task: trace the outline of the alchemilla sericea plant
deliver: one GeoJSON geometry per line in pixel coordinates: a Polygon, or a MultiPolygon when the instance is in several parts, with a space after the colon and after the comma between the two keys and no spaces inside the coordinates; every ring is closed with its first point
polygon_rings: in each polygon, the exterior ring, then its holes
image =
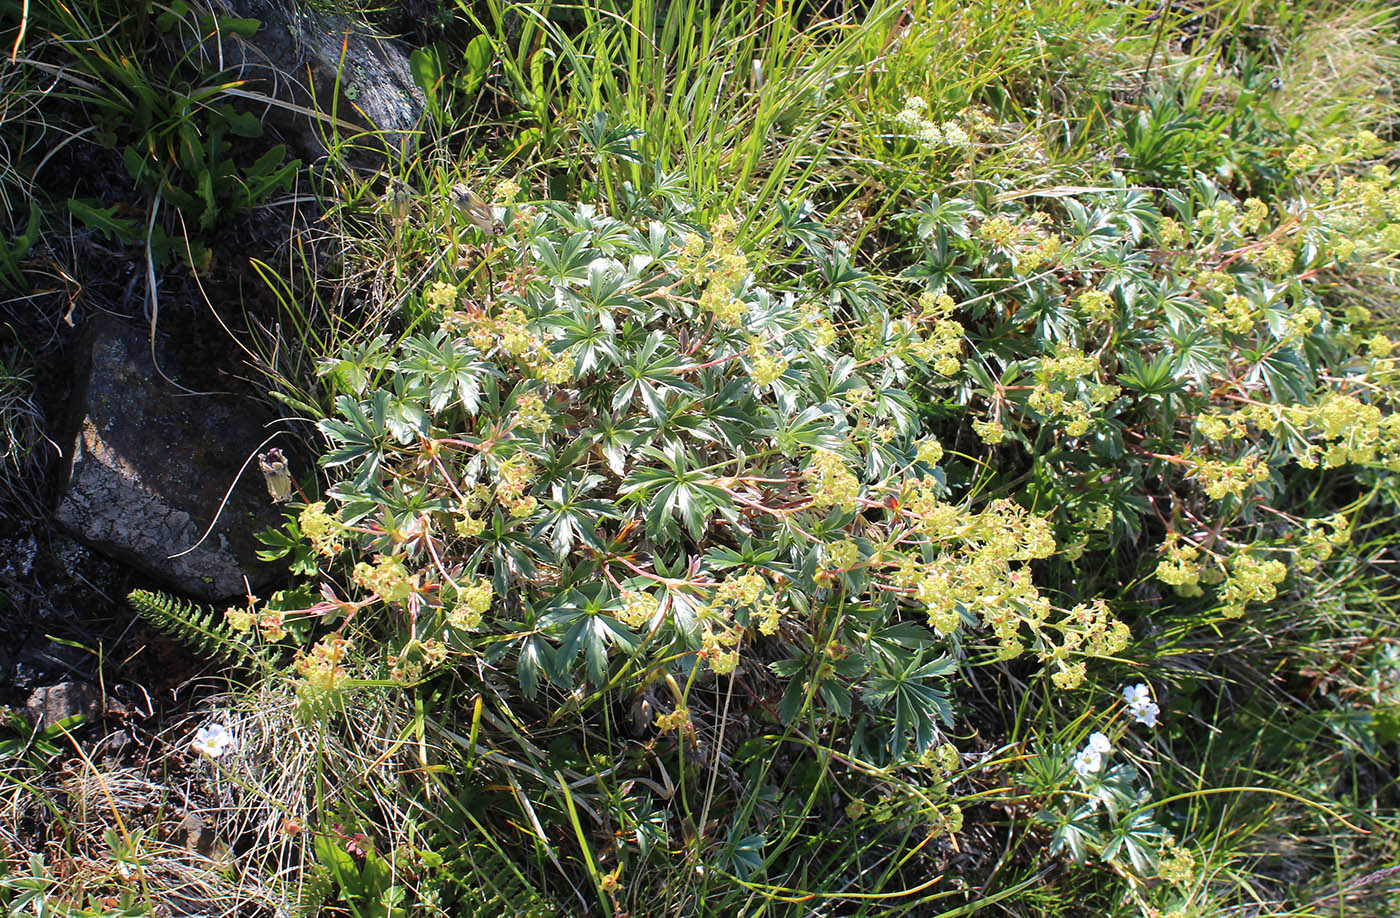
{"type": "Polygon", "coordinates": [[[346,476],[296,520],[329,574],[339,561],[349,577],[325,580],[315,606],[260,614],[265,637],[287,630],[285,619],[339,627],[313,644],[296,666],[310,688],[328,689],[346,677],[350,641],[365,617],[390,615],[404,626],[402,645],[383,648],[389,674],[411,684],[456,654],[479,654],[492,665],[511,665],[528,697],[545,681],[566,688],[581,674],[590,681],[734,675],[747,655],[784,677],[787,717],[814,699],[845,716],[860,706],[885,727],[866,752],[885,759],[927,749],[949,716],[943,680],[969,652],[1005,659],[1036,653],[1063,688],[1083,681],[1084,657],[1119,653],[1129,633],[1101,600],[1060,609],[1036,588],[1029,563],[1057,551],[1050,522],[1012,500],[975,501],[952,494],[943,474],[944,446],[922,431],[909,385],[951,386],[962,372],[963,330],[948,292],[882,290],[838,248],[820,249],[821,229],[802,216],[776,232],[819,252],[813,284],[793,267],[762,286],[728,216],[703,229],[660,218],[633,225],[586,206],[511,203],[511,188],[498,195],[499,235],[473,226],[481,247],[420,292],[434,328],[408,334],[394,347],[384,337],[328,369],[354,385],[322,428],[333,444],[322,464],[346,476]]]}
{"type": "MultiPolygon", "coordinates": [[[[1127,185],[1041,200],[975,184],[966,198],[927,199],[888,227],[908,266],[896,279],[874,275],[800,202],[772,215],[725,215],[701,227],[674,200],[633,195],[625,213],[550,201],[522,202],[514,182],[497,187],[493,208],[423,215],[444,254],[408,297],[413,320],[326,363],[325,377],[339,392],[321,463],[334,480],[323,499],[303,504],[270,554],[291,554],[309,586],[228,615],[252,640],[298,644],[293,675],[308,698],[328,697],[367,681],[417,686],[448,670],[507,673],[525,700],[665,691],[646,728],[681,747],[712,742],[732,693],[808,746],[835,748],[869,783],[849,792],[845,816],[917,819],[933,835],[957,832],[962,820],[948,781],[990,761],[949,742],[960,671],[991,665],[1039,675],[1048,694],[1082,692],[1081,732],[1037,739],[1026,780],[1054,849],[1099,857],[1137,878],[1143,897],[1192,896],[1192,848],[1158,820],[1144,759],[1114,752],[1170,726],[1170,706],[1129,675],[1134,631],[1116,606],[1121,581],[1162,585],[1162,603],[1201,603],[1225,623],[1276,597],[1347,544],[1357,501],[1319,519],[1297,519],[1276,504],[1288,468],[1378,474],[1400,467],[1393,344],[1359,307],[1329,301],[1321,281],[1330,269],[1389,270],[1400,243],[1400,193],[1366,133],[1288,156],[1297,196],[1237,200],[1207,180],[1161,199],[1127,185]],[[1147,541],[1146,570],[1115,571],[1115,550],[1147,541]]],[[[740,875],[759,869],[761,858],[734,857],[726,868],[740,875]]]]}

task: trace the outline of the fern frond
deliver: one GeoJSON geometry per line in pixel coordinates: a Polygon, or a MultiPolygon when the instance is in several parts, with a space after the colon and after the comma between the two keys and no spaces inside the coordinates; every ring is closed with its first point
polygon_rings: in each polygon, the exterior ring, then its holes
{"type": "Polygon", "coordinates": [[[438,871],[452,902],[453,914],[459,918],[494,918],[501,915],[513,915],[522,918],[543,918],[556,915],[557,911],[503,852],[488,844],[463,844],[461,837],[443,833],[440,845],[434,845],[433,850],[444,859],[438,871]]]}
{"type": "Polygon", "coordinates": [[[252,670],[265,671],[276,667],[272,657],[264,650],[248,644],[225,622],[220,614],[206,607],[178,599],[162,592],[137,589],[128,594],[128,601],[141,617],[159,630],[209,657],[252,670]]]}
{"type": "Polygon", "coordinates": [[[333,890],[333,884],[328,870],[320,864],[312,863],[303,874],[295,908],[296,918],[318,918],[333,890]]]}

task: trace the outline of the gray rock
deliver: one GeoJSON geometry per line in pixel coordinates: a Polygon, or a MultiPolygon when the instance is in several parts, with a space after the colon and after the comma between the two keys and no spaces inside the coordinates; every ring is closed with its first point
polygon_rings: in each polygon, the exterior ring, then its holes
{"type": "Polygon", "coordinates": [[[204,46],[206,55],[217,56],[217,65],[236,70],[245,83],[240,90],[266,96],[285,104],[269,106],[266,114],[291,133],[304,153],[324,152],[323,136],[331,133],[329,121],[294,111],[289,105],[330,115],[334,104],[337,119],[382,132],[383,145],[402,151],[410,147],[426,102],[423,93],[413,79],[409,63],[409,49],[399,41],[375,34],[367,27],[343,16],[315,12],[310,4],[259,0],[211,0],[213,7],[234,18],[258,20],[262,25],[249,39],[227,31],[204,46]]]}
{"type": "Polygon", "coordinates": [[[180,821],[170,832],[170,842],[183,846],[188,849],[207,856],[213,853],[218,842],[215,832],[199,815],[193,812],[186,812],[180,821]]]}
{"type": "MultiPolygon", "coordinates": [[[[61,439],[69,472],[55,511],[55,520],[81,541],[189,595],[210,601],[239,595],[266,582],[276,568],[257,561],[255,532],[280,521],[260,479],[256,461],[243,464],[268,435],[262,423],[269,417],[257,402],[232,395],[188,395],[163,380],[151,359],[147,334],[116,320],[100,316],[85,333],[86,365],[75,388],[69,426],[61,439]]],[[[162,369],[169,374],[176,364],[161,356],[162,369]]]]}
{"type": "Polygon", "coordinates": [[[107,714],[125,714],[125,707],[113,699],[105,699],[98,687],[90,683],[64,682],[59,684],[37,688],[30,694],[25,707],[26,713],[40,730],[46,729],[68,718],[79,715],[92,719],[107,714]]]}

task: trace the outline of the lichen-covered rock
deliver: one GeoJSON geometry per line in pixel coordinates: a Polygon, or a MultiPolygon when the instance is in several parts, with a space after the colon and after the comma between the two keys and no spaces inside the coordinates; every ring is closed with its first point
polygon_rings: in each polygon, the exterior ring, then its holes
{"type": "Polygon", "coordinates": [[[37,729],[45,730],[63,722],[72,717],[80,715],[90,719],[105,715],[119,715],[125,713],[126,707],[114,699],[105,698],[98,686],[90,683],[68,681],[35,689],[29,697],[25,707],[26,713],[37,729]]]}
{"type": "Polygon", "coordinates": [[[306,3],[281,3],[276,0],[213,0],[215,8],[234,18],[258,20],[260,27],[247,39],[231,30],[222,32],[216,49],[222,66],[237,70],[244,88],[285,104],[268,108],[267,114],[292,132],[304,152],[323,150],[322,137],[331,133],[328,122],[299,114],[291,106],[328,115],[334,110],[337,120],[358,123],[381,134],[384,145],[400,150],[412,143],[412,134],[425,107],[425,96],[412,77],[408,48],[396,40],[374,34],[370,29],[346,17],[316,12],[306,3]]]}
{"type": "MultiPolygon", "coordinates": [[[[255,532],[279,520],[253,462],[244,464],[267,436],[265,411],[253,400],[230,395],[189,395],[164,380],[155,368],[145,333],[105,316],[95,320],[85,335],[85,359],[74,394],[70,425],[62,439],[69,472],[55,511],[55,519],[81,541],[189,595],[209,600],[231,597],[266,582],[275,569],[256,560],[255,532]]],[[[175,365],[162,359],[162,367],[168,374],[175,365]]]]}

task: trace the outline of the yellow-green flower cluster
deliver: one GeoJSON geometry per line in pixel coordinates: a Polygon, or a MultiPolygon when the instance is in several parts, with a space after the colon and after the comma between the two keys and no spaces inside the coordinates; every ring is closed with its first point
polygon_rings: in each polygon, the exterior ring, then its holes
{"type": "Polygon", "coordinates": [[[1247,552],[1240,552],[1230,559],[1228,572],[1221,595],[1223,601],[1222,612],[1227,618],[1241,617],[1250,602],[1267,602],[1277,597],[1277,585],[1287,578],[1288,572],[1287,566],[1275,559],[1261,559],[1247,552]]]}
{"type": "MultiPolygon", "coordinates": [[[[1309,444],[1307,451],[1298,457],[1299,464],[1306,467],[1334,468],[1350,464],[1381,464],[1393,470],[1400,470],[1400,415],[1385,412],[1378,406],[1348,393],[1331,391],[1315,405],[1258,403],[1231,414],[1210,413],[1199,416],[1196,421],[1197,430],[1209,441],[1243,440],[1250,436],[1251,423],[1261,431],[1277,436],[1286,431],[1297,437],[1321,439],[1322,443],[1309,444]]],[[[1212,467],[1201,475],[1202,483],[1213,482],[1209,489],[1212,497],[1229,493],[1241,495],[1252,482],[1267,477],[1257,460],[1240,464],[1206,461],[1212,467]]]]}
{"type": "Polygon", "coordinates": [[[901,343],[895,347],[897,352],[904,352],[929,365],[942,376],[955,376],[961,368],[960,356],[963,344],[964,328],[960,322],[944,317],[931,318],[927,335],[921,339],[913,330],[914,323],[924,319],[927,314],[926,310],[921,316],[906,323],[900,323],[900,327],[907,330],[907,334],[901,336],[901,343]]]}
{"type": "Polygon", "coordinates": [[[303,680],[303,688],[316,693],[334,692],[344,687],[349,680],[349,675],[343,665],[352,647],[350,640],[337,635],[330,635],[317,642],[308,653],[300,655],[294,664],[294,668],[303,680]]]}
{"type": "Polygon", "coordinates": [[[768,585],[762,575],[754,571],[749,571],[737,577],[727,577],[715,587],[710,604],[711,608],[752,607],[757,603],[759,597],[768,585]]]}
{"type": "Polygon", "coordinates": [[[1245,202],[1245,209],[1240,221],[1241,228],[1248,233],[1257,233],[1263,226],[1269,215],[1269,207],[1265,202],[1256,197],[1250,197],[1245,202]]]}
{"type": "Polygon", "coordinates": [[[1064,242],[1060,235],[1037,229],[1030,233],[1017,250],[1015,261],[1017,271],[1024,274],[1034,271],[1046,265],[1052,265],[1058,261],[1064,250],[1064,242]]]}
{"type": "Polygon", "coordinates": [[[1269,464],[1253,454],[1234,462],[1210,459],[1197,459],[1194,468],[1194,474],[1209,497],[1215,500],[1222,500],[1228,496],[1240,498],[1254,485],[1268,479],[1270,474],[1269,464]]]}
{"type": "Polygon", "coordinates": [[[1278,276],[1287,274],[1292,271],[1296,258],[1295,252],[1284,243],[1277,241],[1271,241],[1255,254],[1252,259],[1253,263],[1271,276],[1278,276]]]}
{"type": "Polygon", "coordinates": [[[1186,237],[1185,230],[1178,221],[1170,217],[1163,217],[1157,224],[1158,242],[1164,247],[1171,248],[1179,245],[1185,241],[1186,237]]]}
{"type": "Polygon", "coordinates": [[[451,284],[439,281],[430,285],[424,296],[424,300],[430,307],[445,311],[453,307],[455,303],[457,292],[455,287],[451,284]]]}
{"type": "Polygon", "coordinates": [[[1158,862],[1158,876],[1163,880],[1175,886],[1186,887],[1193,883],[1196,873],[1196,858],[1185,848],[1170,843],[1164,850],[1158,862]]]}
{"type": "Polygon", "coordinates": [[[952,743],[942,743],[933,750],[934,765],[945,775],[950,775],[961,769],[961,758],[957,749],[952,743]]]}
{"type": "Polygon", "coordinates": [[[544,433],[551,428],[551,418],[540,395],[534,392],[523,393],[516,400],[515,425],[538,434],[544,433]]]}
{"type": "Polygon", "coordinates": [[[474,630],[480,626],[493,598],[493,589],[489,580],[485,578],[479,578],[474,582],[458,588],[456,602],[446,614],[448,624],[455,629],[468,631],[474,630]]]}
{"type": "Polygon", "coordinates": [[[487,485],[478,484],[466,493],[457,509],[458,516],[454,521],[454,530],[459,534],[470,538],[474,538],[481,535],[485,528],[485,520],[475,515],[492,500],[493,492],[487,485]]]}
{"type": "Polygon", "coordinates": [[[573,378],[574,361],[569,354],[556,354],[547,343],[530,329],[529,321],[522,309],[513,305],[502,309],[494,318],[485,311],[478,309],[452,314],[443,327],[461,328],[466,332],[468,340],[485,355],[494,351],[517,360],[536,378],[553,385],[561,385],[573,378]]]}
{"type": "Polygon", "coordinates": [[[708,606],[702,616],[703,630],[702,645],[710,650],[707,658],[716,673],[731,671],[730,660],[737,661],[738,646],[744,630],[733,623],[733,611],[741,608],[750,610],[750,620],[755,622],[760,632],[770,636],[778,630],[782,613],[779,597],[764,577],[756,571],[749,571],[738,576],[727,577],[714,587],[708,606]]]}
{"type": "Polygon", "coordinates": [[[366,562],[357,563],[352,572],[352,578],[357,585],[377,595],[386,603],[397,603],[407,599],[413,589],[413,581],[402,560],[398,557],[381,555],[375,561],[373,565],[366,562]]]}
{"type": "Polygon", "coordinates": [[[1219,303],[1208,303],[1203,319],[1206,325],[1213,330],[1228,332],[1234,334],[1246,334],[1254,328],[1260,316],[1253,303],[1247,298],[1238,294],[1230,294],[1219,303]]]}
{"type": "Polygon", "coordinates": [[[974,133],[985,129],[991,125],[984,113],[971,109],[959,113],[959,120],[950,119],[939,122],[931,119],[927,102],[921,96],[910,96],[905,101],[904,107],[895,115],[894,121],[904,134],[926,147],[936,147],[945,146],[963,148],[971,145],[974,133]]]}
{"type": "Polygon", "coordinates": [[[656,727],[663,732],[677,731],[682,732],[692,728],[689,709],[681,706],[666,714],[658,714],[654,722],[656,727]]]}
{"type": "Polygon", "coordinates": [[[652,595],[646,592],[629,590],[623,592],[621,597],[622,603],[620,608],[617,612],[617,618],[624,624],[631,628],[638,629],[648,627],[654,618],[659,608],[659,601],[652,595]]]}
{"type": "MultiPolygon", "coordinates": [[[[1340,262],[1356,256],[1383,262],[1400,254],[1400,188],[1393,173],[1383,164],[1375,164],[1363,175],[1349,174],[1320,183],[1317,196],[1320,202],[1304,210],[1299,218],[1307,224],[1309,241],[1340,262]],[[1314,227],[1321,228],[1321,233],[1313,232],[1314,227]]],[[[1348,150],[1348,157],[1355,154],[1348,150]]]]}
{"type": "Polygon", "coordinates": [[[1242,439],[1249,434],[1248,424],[1249,416],[1243,412],[1236,412],[1229,415],[1210,413],[1200,415],[1196,418],[1195,425],[1198,432],[1209,441],[1218,443],[1227,439],[1242,439]]]}
{"type": "Polygon", "coordinates": [[[816,508],[834,506],[848,511],[855,509],[860,492],[860,483],[838,454],[830,450],[815,449],[805,475],[812,504],[816,508]]]}
{"type": "Polygon", "coordinates": [[[1316,570],[1319,565],[1332,557],[1336,547],[1347,544],[1351,538],[1351,524],[1345,515],[1339,513],[1325,520],[1310,519],[1300,537],[1295,556],[1295,565],[1300,571],[1309,572],[1316,570]]]}
{"type": "MultiPolygon", "coordinates": [[[[1043,357],[1038,368],[1038,381],[1028,399],[1028,406],[1045,416],[1061,415],[1064,432],[1071,437],[1083,436],[1088,433],[1092,425],[1092,407],[1077,397],[1081,380],[1097,373],[1099,366],[1097,358],[1086,354],[1070,345],[1061,343],[1057,348],[1054,356],[1043,357]]],[[[1104,384],[1089,386],[1088,394],[1092,403],[1101,404],[1110,401],[1118,395],[1118,387],[1104,384]]]]}
{"type": "Polygon", "coordinates": [[[1039,369],[1040,376],[1048,384],[1059,382],[1073,382],[1084,377],[1093,375],[1098,369],[1099,365],[1097,357],[1091,356],[1066,343],[1061,343],[1057,347],[1054,355],[1041,358],[1039,369]]]}
{"type": "Polygon", "coordinates": [[[1280,340],[1284,345],[1295,345],[1314,330],[1322,322],[1323,314],[1318,307],[1309,305],[1289,314],[1284,333],[1280,340]]]}
{"type": "Polygon", "coordinates": [[[815,300],[809,300],[799,307],[802,318],[799,327],[811,331],[813,346],[819,349],[823,349],[829,347],[836,341],[837,335],[836,329],[819,303],[815,300]]]}
{"type": "Polygon", "coordinates": [[[920,319],[940,319],[950,317],[956,308],[956,304],[952,297],[945,292],[936,294],[930,291],[926,291],[919,296],[920,319]]]}
{"type": "Polygon", "coordinates": [[[759,339],[753,338],[750,342],[749,356],[750,376],[755,387],[761,388],[772,384],[786,372],[789,362],[787,358],[781,354],[771,354],[759,339]]]}
{"type": "Polygon", "coordinates": [[[740,657],[739,645],[742,641],[744,630],[741,626],[714,615],[703,618],[702,623],[701,648],[699,652],[700,658],[705,660],[713,672],[718,675],[732,674],[737,667],[740,657]]]}
{"type": "Polygon", "coordinates": [[[564,385],[574,378],[574,360],[569,354],[556,354],[546,345],[539,345],[526,360],[527,367],[533,376],[543,382],[552,385],[564,385]]]}
{"type": "MultiPolygon", "coordinates": [[[[1322,455],[1323,467],[1331,468],[1350,463],[1359,464],[1382,462],[1394,470],[1400,470],[1400,415],[1383,413],[1378,406],[1364,402],[1352,395],[1333,392],[1327,395],[1311,414],[1311,425],[1327,443],[1322,455]]],[[[1290,411],[1286,416],[1292,422],[1298,414],[1290,411]]]]}
{"type": "Polygon", "coordinates": [[[493,196],[495,202],[503,206],[507,206],[513,203],[520,193],[522,187],[513,179],[507,178],[498,182],[495,186],[493,196]]]}
{"type": "Polygon", "coordinates": [[[1240,231],[1243,227],[1236,224],[1238,209],[1234,202],[1227,199],[1221,199],[1211,208],[1201,210],[1196,216],[1194,230],[1200,236],[1215,236],[1221,241],[1237,241],[1240,236],[1240,231]]]}
{"type": "Polygon", "coordinates": [[[517,307],[512,306],[502,310],[495,320],[495,336],[502,353],[521,359],[537,345],[537,340],[529,329],[525,314],[517,307]]]}
{"type": "Polygon", "coordinates": [[[975,433],[989,446],[995,446],[1004,441],[1006,434],[1005,429],[1000,420],[975,420],[972,425],[975,433]]]}
{"type": "Polygon", "coordinates": [[[344,527],[337,519],[326,512],[325,503],[318,501],[307,505],[299,514],[298,523],[300,530],[311,542],[315,550],[324,557],[331,557],[343,550],[343,545],[339,539],[344,527]]]}
{"type": "Polygon", "coordinates": [[[944,448],[938,440],[931,436],[920,441],[917,446],[916,457],[918,461],[930,466],[935,466],[940,463],[944,455],[944,448]]]}
{"type": "Polygon", "coordinates": [[[1235,292],[1236,280],[1230,274],[1216,270],[1201,270],[1193,278],[1193,284],[1204,293],[1225,296],[1235,292]]]}
{"type": "Polygon", "coordinates": [[[1105,321],[1113,317],[1115,311],[1112,298],[1108,293],[1094,289],[1081,291],[1076,297],[1074,301],[1079,313],[1091,321],[1105,321]]]}
{"type": "Polygon", "coordinates": [[[998,215],[986,219],[978,228],[978,237],[985,242],[996,248],[1009,250],[1022,238],[1023,228],[1005,216],[998,215]]]}
{"type": "Polygon", "coordinates": [[[387,659],[390,669],[391,679],[402,685],[411,685],[422,680],[423,674],[435,670],[446,662],[448,651],[445,644],[435,639],[413,639],[396,654],[390,654],[387,659]]]}
{"type": "Polygon", "coordinates": [[[719,323],[732,327],[741,327],[748,311],[746,306],[735,293],[749,272],[749,262],[733,237],[738,222],[731,216],[722,215],[710,227],[710,242],[707,248],[703,239],[693,233],[684,239],[676,261],[676,271],[685,279],[703,288],[699,301],[700,310],[713,316],[719,323]]]}
{"type": "Polygon", "coordinates": [[[1055,662],[1059,683],[1072,687],[1083,676],[1083,665],[1069,662],[1069,655],[1104,655],[1120,651],[1128,639],[1127,627],[1116,621],[1103,603],[1086,604],[1067,613],[1062,622],[1050,623],[1054,607],[1035,587],[1028,569],[1013,564],[1049,557],[1057,549],[1048,519],[1032,515],[1008,500],[994,501],[978,513],[939,500],[930,489],[916,487],[905,494],[904,513],[921,540],[940,553],[925,561],[904,553],[891,560],[893,585],[924,606],[932,629],[944,637],[958,631],[968,615],[990,630],[998,642],[998,656],[1010,659],[1025,653],[1024,632],[1028,629],[1042,659],[1055,662]]]}
{"type": "Polygon", "coordinates": [[[964,823],[964,818],[961,808],[956,804],[948,804],[946,808],[934,808],[930,817],[928,829],[931,835],[955,835],[962,830],[964,823]]]}
{"type": "Polygon", "coordinates": [[[1037,630],[1037,636],[1043,645],[1037,656],[1041,661],[1053,664],[1052,681],[1058,689],[1071,690],[1083,685],[1088,669],[1082,658],[1071,660],[1071,655],[1092,656],[1111,656],[1123,651],[1131,637],[1128,627],[1113,616],[1106,603],[1101,600],[1095,600],[1089,603],[1080,604],[1067,611],[1062,620],[1045,629],[1037,630]],[[1059,641],[1054,640],[1049,633],[1050,628],[1059,633],[1059,641]]]}
{"type": "Polygon", "coordinates": [[[1317,148],[1310,144],[1302,144],[1289,153],[1285,160],[1286,167],[1293,172],[1301,172],[1311,167],[1316,162],[1319,155],[1317,148]]]}
{"type": "Polygon", "coordinates": [[[1170,532],[1162,547],[1165,556],[1158,564],[1155,574],[1158,579],[1171,586],[1179,595],[1188,597],[1199,596],[1203,593],[1200,583],[1202,572],[1199,549],[1195,546],[1180,543],[1179,536],[1174,532],[1170,532]]]}
{"type": "Polygon", "coordinates": [[[497,469],[495,495],[497,502],[510,512],[512,516],[518,518],[527,516],[534,512],[538,504],[537,499],[524,493],[539,473],[538,467],[530,457],[523,453],[518,453],[501,463],[497,469]]]}
{"type": "Polygon", "coordinates": [[[823,553],[825,557],[824,567],[831,571],[848,571],[854,568],[862,559],[859,547],[856,543],[848,539],[842,539],[824,546],[823,553]]]}

